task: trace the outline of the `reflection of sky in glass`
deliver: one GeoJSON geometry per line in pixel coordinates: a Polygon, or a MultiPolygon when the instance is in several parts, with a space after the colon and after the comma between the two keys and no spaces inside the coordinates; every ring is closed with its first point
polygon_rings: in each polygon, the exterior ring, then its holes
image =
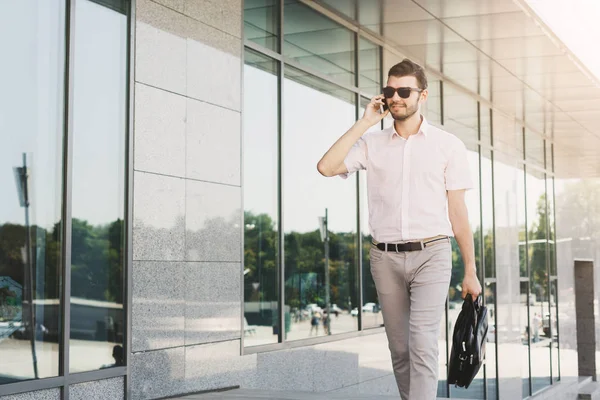
{"type": "MultiPolygon", "coordinates": [[[[19,207],[12,168],[21,164],[22,152],[27,152],[31,167],[31,223],[48,227],[60,218],[62,130],[63,99],[62,68],[64,63],[61,6],[61,0],[43,1],[9,2],[10,6],[0,6],[0,45],[14,62],[3,62],[0,66],[0,81],[3,94],[0,98],[0,133],[5,141],[10,134],[11,145],[0,147],[0,181],[2,188],[0,199],[0,223],[6,222],[23,223],[23,210],[19,207]],[[49,204],[56,204],[53,210],[49,204]]],[[[92,2],[82,2],[78,7],[78,19],[87,29],[77,29],[75,60],[75,108],[74,121],[75,141],[73,184],[73,216],[97,224],[108,223],[124,215],[115,215],[115,209],[123,210],[124,198],[123,186],[116,183],[123,180],[125,173],[123,162],[126,109],[124,88],[127,84],[125,67],[126,43],[122,38],[126,36],[126,17],[92,2]],[[102,59],[102,74],[96,74],[98,59],[102,59]],[[92,154],[94,162],[87,162],[92,154]]]]}
{"type": "Polygon", "coordinates": [[[127,17],[90,1],[79,1],[77,8],[77,39],[75,43],[74,116],[73,175],[73,217],[86,220],[92,224],[104,224],[123,218],[124,206],[124,167],[126,116],[126,55],[127,17]]]}
{"type": "Polygon", "coordinates": [[[277,221],[277,112],[278,108],[277,99],[277,76],[250,66],[244,65],[244,110],[243,114],[244,158],[243,174],[244,180],[244,209],[255,214],[266,213],[270,215],[273,221],[277,221]]]}
{"type": "Polygon", "coordinates": [[[49,227],[60,218],[60,189],[61,176],[60,165],[62,138],[62,87],[64,54],[63,39],[64,19],[62,2],[57,0],[0,2],[0,46],[3,56],[0,65],[0,132],[2,145],[0,145],[0,224],[7,222],[24,224],[23,210],[19,206],[13,167],[22,165],[22,153],[26,151],[30,170],[30,200],[32,205],[30,211],[31,223],[49,227]]]}
{"type": "Polygon", "coordinates": [[[329,210],[329,230],[339,232],[351,232],[356,230],[356,179],[326,178],[319,174],[316,167],[317,163],[323,155],[339,137],[351,127],[355,120],[355,109],[354,105],[286,79],[284,86],[284,109],[283,162],[285,231],[307,232],[316,230],[319,226],[317,216],[324,216],[326,206],[329,210]]]}

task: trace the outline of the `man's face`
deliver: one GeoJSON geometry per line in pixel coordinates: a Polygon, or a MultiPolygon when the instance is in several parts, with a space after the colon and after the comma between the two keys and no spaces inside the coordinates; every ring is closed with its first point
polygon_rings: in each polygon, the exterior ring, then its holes
{"type": "MultiPolygon", "coordinates": [[[[390,110],[390,113],[395,120],[403,121],[409,118],[420,110],[421,103],[424,102],[427,96],[427,90],[423,91],[424,92],[411,91],[409,98],[401,98],[396,91],[392,98],[386,98],[385,100],[390,110]]],[[[390,76],[387,82],[387,86],[395,88],[407,87],[419,89],[419,88],[417,79],[413,76],[408,76],[400,77],[390,76]]]]}

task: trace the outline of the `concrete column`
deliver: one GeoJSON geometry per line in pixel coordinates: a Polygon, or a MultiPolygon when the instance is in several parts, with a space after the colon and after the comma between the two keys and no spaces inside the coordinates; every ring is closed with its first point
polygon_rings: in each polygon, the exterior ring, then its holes
{"type": "Polygon", "coordinates": [[[596,363],[595,359],[596,349],[595,324],[594,317],[594,266],[592,260],[575,260],[574,265],[574,273],[576,316],[577,338],[578,368],[578,372],[579,376],[591,376],[595,382],[596,379],[596,363]]]}

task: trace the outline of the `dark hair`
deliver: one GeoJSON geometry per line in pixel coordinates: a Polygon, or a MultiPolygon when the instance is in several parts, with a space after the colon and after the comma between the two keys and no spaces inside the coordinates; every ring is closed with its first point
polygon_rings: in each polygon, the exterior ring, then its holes
{"type": "Polygon", "coordinates": [[[413,76],[417,79],[418,85],[420,89],[427,89],[427,79],[424,71],[421,66],[406,58],[399,63],[390,68],[388,75],[388,78],[392,76],[396,77],[413,76]]]}

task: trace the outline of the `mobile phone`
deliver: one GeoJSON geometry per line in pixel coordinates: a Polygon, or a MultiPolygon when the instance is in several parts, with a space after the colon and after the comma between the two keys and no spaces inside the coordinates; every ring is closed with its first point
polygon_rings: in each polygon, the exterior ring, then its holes
{"type": "Polygon", "coordinates": [[[384,99],[384,104],[382,106],[383,113],[384,113],[388,110],[388,106],[386,101],[384,99]]]}

